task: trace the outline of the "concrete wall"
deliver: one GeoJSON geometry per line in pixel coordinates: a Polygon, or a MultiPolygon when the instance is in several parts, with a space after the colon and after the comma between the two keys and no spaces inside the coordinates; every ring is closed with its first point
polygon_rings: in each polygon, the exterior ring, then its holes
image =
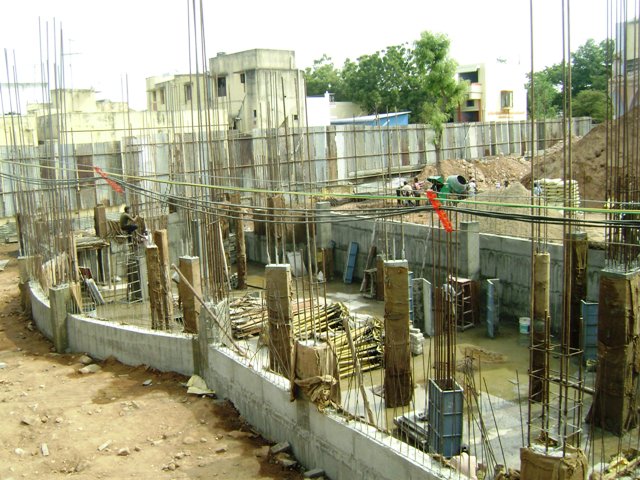
{"type": "Polygon", "coordinates": [[[347,423],[345,419],[329,412],[319,412],[316,406],[306,401],[290,402],[288,382],[284,378],[265,371],[258,371],[248,367],[248,361],[237,356],[228,350],[211,347],[209,353],[210,365],[216,365],[215,371],[211,369],[206,377],[207,384],[224,397],[231,399],[244,418],[266,437],[276,441],[290,441],[296,458],[309,468],[322,467],[330,479],[425,479],[448,478],[452,472],[442,469],[426,455],[404,444],[400,453],[400,442],[378,432],[372,428],[352,422],[347,423]]]}
{"type": "MultiPolygon", "coordinates": [[[[480,257],[482,278],[500,278],[502,287],[501,306],[502,312],[514,318],[522,316],[530,316],[531,248],[530,240],[510,237],[503,237],[487,234],[480,234],[480,257]]],[[[558,330],[562,314],[563,256],[562,244],[548,244],[547,249],[551,256],[550,277],[550,287],[552,330],[558,330]]],[[[604,267],[604,251],[591,249],[588,253],[588,273],[587,301],[597,302],[599,294],[599,278],[600,272],[604,267]]]]}
{"type": "MultiPolygon", "coordinates": [[[[518,317],[530,315],[531,269],[531,242],[527,239],[479,234],[479,254],[480,266],[479,279],[500,278],[502,287],[501,304],[501,316],[503,320],[516,321],[518,317]]],[[[422,277],[433,283],[432,273],[434,241],[441,250],[441,258],[445,258],[445,232],[441,229],[432,229],[427,226],[407,223],[401,224],[387,222],[386,227],[391,257],[398,259],[405,258],[414,274],[414,278],[422,277]]],[[[331,238],[335,243],[334,258],[335,270],[341,274],[344,270],[349,243],[354,240],[359,246],[354,275],[358,279],[362,278],[374,227],[374,220],[360,219],[356,221],[344,222],[333,221],[331,238]]],[[[557,332],[562,313],[563,256],[561,244],[548,244],[547,249],[551,256],[551,307],[552,329],[557,332]]],[[[588,293],[587,300],[597,302],[599,293],[599,275],[604,266],[604,251],[590,249],[588,255],[588,293]]],[[[246,234],[247,254],[250,260],[265,263],[265,237],[258,237],[253,234],[246,234]]],[[[378,223],[376,228],[377,234],[374,242],[379,251],[384,251],[385,245],[382,224],[378,223]]],[[[467,276],[474,270],[473,265],[459,265],[459,276],[467,276]]],[[[466,237],[459,232],[452,239],[460,243],[460,252],[465,247],[466,237]]],[[[482,288],[480,302],[484,304],[484,288],[482,288]]],[[[480,319],[484,322],[485,312],[481,308],[480,319]]],[[[457,261],[462,261],[464,255],[460,254],[457,261]]],[[[472,256],[469,262],[478,260],[472,256]]],[[[454,242],[453,249],[459,247],[454,242]]]]}
{"type": "Polygon", "coordinates": [[[40,287],[37,281],[30,281],[29,286],[32,314],[32,318],[38,329],[42,334],[50,340],[53,340],[53,330],[51,320],[49,303],[48,299],[40,287]]]}
{"type": "MultiPolygon", "coordinates": [[[[224,347],[208,345],[208,367],[203,374],[208,386],[216,391],[218,396],[228,398],[245,418],[265,437],[274,441],[289,441],[297,459],[308,468],[322,467],[330,478],[337,480],[343,479],[392,480],[400,478],[412,480],[448,479],[452,471],[442,468],[428,456],[370,427],[344,418],[328,411],[320,412],[315,405],[303,400],[291,402],[288,381],[280,376],[258,369],[256,358],[251,366],[249,360],[238,356],[224,347]]],[[[172,371],[188,375],[195,371],[193,346],[198,340],[196,336],[164,333],[92,319],[84,316],[68,314],[66,320],[69,351],[87,353],[93,357],[102,359],[113,356],[125,364],[134,365],[144,364],[163,371],[172,371]]],[[[50,327],[50,309],[46,299],[32,281],[30,285],[33,320],[43,332],[50,327]]]]}
{"type": "Polygon", "coordinates": [[[194,336],[189,334],[169,333],[144,329],[128,325],[123,325],[76,315],[68,314],[67,319],[67,326],[68,342],[70,351],[90,353],[93,358],[104,359],[112,355],[122,363],[135,366],[145,364],[162,371],[171,371],[190,376],[194,371],[193,346],[194,336]]]}

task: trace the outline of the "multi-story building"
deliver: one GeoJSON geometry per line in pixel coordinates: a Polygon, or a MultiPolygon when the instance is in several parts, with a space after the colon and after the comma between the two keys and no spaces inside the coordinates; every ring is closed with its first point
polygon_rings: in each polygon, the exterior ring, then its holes
{"type": "Polygon", "coordinates": [[[147,111],[187,110],[193,108],[198,108],[198,105],[206,105],[208,100],[211,96],[211,91],[207,92],[207,83],[203,74],[178,74],[176,75],[167,75],[150,77],[146,79],[147,104],[147,111]]]}
{"type": "Polygon", "coordinates": [[[638,18],[630,21],[618,23],[616,28],[615,51],[612,68],[612,75],[610,83],[610,89],[613,108],[614,118],[618,118],[634,108],[638,106],[640,89],[638,72],[640,68],[640,27],[638,18]]]}
{"type": "Polygon", "coordinates": [[[231,54],[218,53],[216,57],[210,59],[210,71],[214,105],[225,106],[228,112],[229,126],[242,132],[246,132],[256,129],[274,128],[286,125],[290,127],[304,126],[306,115],[304,73],[295,67],[295,55],[293,51],[262,49],[255,49],[231,54]]]}
{"type": "Polygon", "coordinates": [[[457,76],[459,80],[465,80],[469,82],[468,94],[466,101],[459,107],[456,120],[462,122],[511,121],[526,120],[526,95],[524,75],[515,67],[505,60],[499,59],[491,63],[483,63],[461,66],[457,70],[457,76]]]}

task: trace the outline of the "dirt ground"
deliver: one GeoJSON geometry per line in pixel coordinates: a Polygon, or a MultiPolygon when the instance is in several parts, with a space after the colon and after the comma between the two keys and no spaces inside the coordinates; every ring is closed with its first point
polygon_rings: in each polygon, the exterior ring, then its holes
{"type": "Polygon", "coordinates": [[[111,360],[96,363],[102,368],[96,373],[82,374],[78,371],[88,359],[81,354],[55,354],[51,343],[39,333],[21,311],[18,286],[17,245],[0,245],[0,260],[10,258],[9,263],[0,276],[0,479],[41,478],[108,479],[114,478],[169,479],[301,479],[300,471],[286,469],[268,455],[269,443],[250,429],[230,403],[213,398],[187,395],[185,385],[188,378],[173,373],[160,373],[143,366],[133,368],[111,360]]]}

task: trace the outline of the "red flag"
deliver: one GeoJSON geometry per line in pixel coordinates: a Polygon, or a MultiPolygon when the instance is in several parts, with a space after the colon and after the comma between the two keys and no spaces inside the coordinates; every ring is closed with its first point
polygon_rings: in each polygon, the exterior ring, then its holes
{"type": "Polygon", "coordinates": [[[107,174],[100,168],[96,166],[93,166],[94,170],[101,176],[106,180],[106,181],[113,189],[115,191],[122,194],[125,192],[124,191],[121,186],[114,181],[108,178],[107,174]]]}
{"type": "Polygon", "coordinates": [[[445,211],[440,209],[441,203],[437,197],[436,192],[432,190],[428,190],[426,193],[429,200],[435,211],[438,216],[441,223],[446,232],[450,233],[454,230],[452,225],[445,211]]]}

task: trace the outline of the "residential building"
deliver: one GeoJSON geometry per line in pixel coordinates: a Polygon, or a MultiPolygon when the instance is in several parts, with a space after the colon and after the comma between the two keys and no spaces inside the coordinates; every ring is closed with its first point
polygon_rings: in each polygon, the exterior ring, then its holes
{"type": "Polygon", "coordinates": [[[612,75],[610,83],[610,89],[614,118],[618,118],[634,108],[638,106],[640,89],[638,73],[640,66],[640,28],[638,18],[630,21],[618,23],[616,28],[615,51],[612,68],[612,75]]]}
{"type": "MultiPolygon", "coordinates": [[[[8,115],[0,116],[0,146],[9,145],[35,145],[59,141],[72,144],[84,144],[121,141],[126,137],[154,134],[167,134],[169,139],[175,134],[192,132],[197,129],[201,118],[189,108],[172,110],[170,105],[181,98],[176,93],[177,83],[158,82],[158,85],[148,81],[147,85],[156,85],[156,91],[164,90],[170,103],[157,104],[157,110],[145,111],[137,111],[129,109],[127,103],[96,99],[96,91],[89,89],[55,89],[50,91],[50,103],[41,103],[27,104],[27,115],[8,115]]],[[[218,108],[207,109],[207,128],[219,130],[228,128],[226,111],[223,105],[218,108]]],[[[187,89],[181,88],[181,93],[185,93],[187,89]]]]}
{"type": "Polygon", "coordinates": [[[229,127],[246,133],[254,129],[274,128],[286,125],[290,127],[304,126],[306,117],[304,73],[295,67],[295,55],[293,51],[262,49],[255,49],[231,54],[218,53],[216,57],[210,59],[210,70],[214,105],[225,106],[228,112],[229,127]]]}
{"type": "Polygon", "coordinates": [[[198,105],[206,105],[211,96],[211,91],[207,92],[207,83],[203,74],[178,74],[149,77],[146,80],[147,102],[147,111],[188,110],[192,108],[197,109],[198,105]]]}
{"type": "Polygon", "coordinates": [[[457,79],[469,82],[468,92],[466,101],[459,107],[456,120],[460,122],[474,122],[513,121],[526,120],[526,102],[525,77],[518,67],[502,59],[498,59],[494,62],[473,64],[461,66],[457,69],[457,79]]]}

